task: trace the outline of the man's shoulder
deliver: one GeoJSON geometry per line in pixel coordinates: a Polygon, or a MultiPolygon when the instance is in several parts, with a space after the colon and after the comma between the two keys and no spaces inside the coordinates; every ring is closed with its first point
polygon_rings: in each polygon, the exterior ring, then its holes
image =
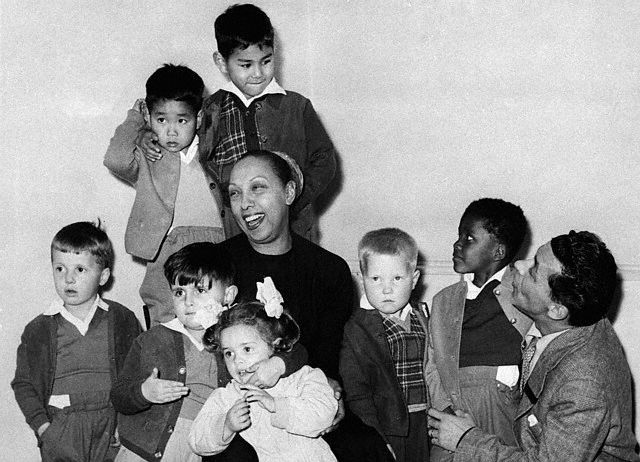
{"type": "Polygon", "coordinates": [[[628,370],[628,365],[620,342],[609,321],[605,319],[591,326],[577,327],[572,328],[555,339],[547,346],[539,361],[550,373],[561,376],[563,381],[575,379],[587,379],[594,382],[607,381],[614,376],[620,375],[621,369],[628,370]]]}

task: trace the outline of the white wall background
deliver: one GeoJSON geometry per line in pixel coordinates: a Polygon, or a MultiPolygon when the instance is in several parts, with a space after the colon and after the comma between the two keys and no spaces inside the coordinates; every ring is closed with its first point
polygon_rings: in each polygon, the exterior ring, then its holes
{"type": "MultiPolygon", "coordinates": [[[[636,382],[640,376],[640,316],[640,240],[636,236],[640,221],[640,151],[640,2],[466,0],[432,1],[265,0],[256,2],[269,14],[278,32],[281,84],[312,99],[341,155],[342,181],[337,194],[327,200],[321,223],[323,245],[354,264],[356,242],[365,231],[387,225],[400,226],[415,236],[427,260],[425,300],[456,279],[448,264],[459,216],[470,201],[483,196],[499,197],[521,204],[532,225],[532,245],[527,255],[551,236],[578,228],[596,232],[608,243],[621,267],[622,298],[614,326],[623,341],[636,382]]],[[[0,360],[0,460],[38,460],[35,440],[17,407],[9,383],[15,370],[15,351],[24,325],[44,308],[54,294],[49,267],[49,243],[56,230],[73,221],[102,218],[116,247],[115,283],[108,295],[140,312],[137,290],[144,269],[123,252],[123,235],[134,191],[110,175],[102,165],[102,156],[114,129],[137,97],[143,96],[146,77],[164,62],[185,63],[201,74],[212,92],[223,82],[212,62],[214,18],[231,2],[145,0],[25,2],[3,0],[0,6],[1,157],[5,170],[0,186],[3,217],[1,221],[0,338],[3,354],[0,360]]]]}

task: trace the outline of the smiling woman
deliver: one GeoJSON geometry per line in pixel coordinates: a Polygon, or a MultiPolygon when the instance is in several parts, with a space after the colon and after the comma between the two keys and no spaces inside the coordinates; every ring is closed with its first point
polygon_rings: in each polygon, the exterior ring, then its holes
{"type": "MultiPolygon", "coordinates": [[[[302,180],[295,181],[289,164],[294,165],[294,161],[284,154],[261,151],[253,151],[237,163],[231,173],[229,188],[229,197],[233,214],[242,231],[249,239],[253,248],[263,254],[275,255],[282,254],[290,250],[292,243],[292,235],[289,229],[289,208],[301,190],[302,180]]],[[[302,178],[299,172],[294,178],[302,178]]]]}
{"type": "MultiPolygon", "coordinates": [[[[266,151],[251,151],[235,164],[230,174],[229,193],[232,212],[243,233],[219,244],[228,250],[236,266],[236,282],[240,300],[255,300],[257,283],[269,275],[284,298],[284,306],[300,326],[300,343],[308,350],[310,366],[322,369],[328,378],[340,381],[338,370],[339,352],[344,325],[353,308],[353,284],[349,267],[343,259],[292,232],[290,226],[290,211],[302,189],[303,178],[295,162],[285,154],[266,151]]],[[[361,460],[380,461],[389,460],[390,456],[382,440],[372,428],[364,426],[357,418],[347,415],[338,428],[324,436],[339,461],[361,460]]]]}

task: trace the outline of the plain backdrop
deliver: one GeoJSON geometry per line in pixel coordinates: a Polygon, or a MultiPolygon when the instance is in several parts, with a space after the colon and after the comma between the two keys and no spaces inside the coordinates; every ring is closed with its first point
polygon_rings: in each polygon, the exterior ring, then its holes
{"type": "MultiPolygon", "coordinates": [[[[422,284],[426,302],[436,291],[458,279],[451,269],[450,255],[461,213],[469,202],[482,196],[499,197],[521,205],[531,224],[531,239],[522,256],[531,256],[549,237],[575,229],[591,229],[608,243],[620,266],[621,289],[613,321],[625,348],[636,381],[640,375],[640,318],[636,311],[640,301],[640,208],[637,203],[640,192],[640,2],[467,0],[437,1],[324,0],[256,1],[270,16],[276,29],[279,83],[310,98],[335,143],[340,159],[340,174],[321,203],[322,245],[345,258],[356,272],[356,243],[365,231],[384,226],[399,226],[416,237],[425,260],[422,284]]],[[[203,77],[211,93],[225,82],[210,59],[215,47],[212,21],[232,2],[187,0],[31,1],[3,0],[0,6],[1,147],[3,172],[0,188],[2,206],[0,268],[0,340],[3,352],[0,362],[0,460],[38,460],[36,441],[18,408],[9,385],[15,371],[15,353],[24,325],[46,307],[55,294],[50,274],[49,243],[56,230],[73,221],[102,219],[115,245],[117,257],[112,288],[105,296],[122,302],[140,315],[141,303],[137,293],[144,269],[123,251],[123,235],[135,192],[102,167],[102,158],[114,130],[136,98],[144,96],[145,79],[164,62],[187,64],[203,77]]]]}

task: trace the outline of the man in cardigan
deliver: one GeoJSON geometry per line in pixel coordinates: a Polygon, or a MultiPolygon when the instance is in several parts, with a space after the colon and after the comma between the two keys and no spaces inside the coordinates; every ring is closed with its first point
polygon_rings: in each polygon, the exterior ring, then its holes
{"type": "Polygon", "coordinates": [[[526,337],[527,345],[523,354],[522,388],[523,394],[514,424],[517,446],[506,446],[501,440],[478,429],[469,415],[458,409],[455,417],[431,408],[429,433],[433,443],[455,452],[455,461],[596,461],[615,460],[638,461],[637,443],[632,430],[632,398],[630,370],[619,341],[606,315],[612,300],[617,281],[615,261],[603,242],[590,232],[573,232],[558,236],[538,249],[532,266],[522,262],[515,263],[518,271],[513,283],[513,304],[535,321],[526,337]]]}

